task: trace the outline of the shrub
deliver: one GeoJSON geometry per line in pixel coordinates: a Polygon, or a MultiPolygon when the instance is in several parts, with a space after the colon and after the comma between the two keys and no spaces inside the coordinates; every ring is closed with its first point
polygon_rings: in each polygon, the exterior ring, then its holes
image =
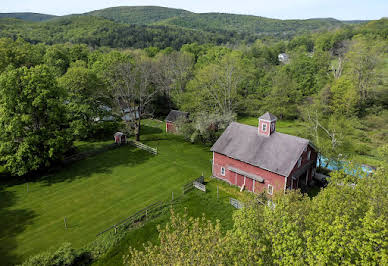
{"type": "Polygon", "coordinates": [[[53,252],[54,251],[46,251],[32,257],[22,264],[24,266],[33,266],[37,265],[44,266],[59,266],[72,265],[78,256],[77,257],[77,252],[72,248],[71,244],[66,242],[67,243],[63,243],[61,247],[57,250],[53,252]]]}

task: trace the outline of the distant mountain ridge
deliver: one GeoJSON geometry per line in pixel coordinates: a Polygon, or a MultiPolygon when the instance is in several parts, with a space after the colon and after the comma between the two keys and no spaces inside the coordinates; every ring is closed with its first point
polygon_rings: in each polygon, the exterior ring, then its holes
{"type": "Polygon", "coordinates": [[[58,16],[52,15],[38,13],[24,12],[19,12],[17,13],[0,13],[0,18],[9,18],[20,19],[26,21],[34,22],[45,21],[56,17],[58,16]]]}
{"type": "Polygon", "coordinates": [[[61,16],[33,13],[0,13],[0,37],[16,38],[21,37],[33,43],[44,42],[50,44],[67,42],[76,43],[85,43],[92,46],[127,47],[141,48],[152,46],[163,48],[170,46],[176,48],[186,43],[196,42],[201,43],[226,44],[251,43],[260,38],[290,39],[299,34],[323,31],[338,28],[348,24],[359,23],[355,21],[344,22],[331,18],[316,18],[301,20],[282,20],[250,15],[244,15],[220,13],[194,13],[186,10],[154,6],[124,6],[102,9],[80,14],[61,16]]]}

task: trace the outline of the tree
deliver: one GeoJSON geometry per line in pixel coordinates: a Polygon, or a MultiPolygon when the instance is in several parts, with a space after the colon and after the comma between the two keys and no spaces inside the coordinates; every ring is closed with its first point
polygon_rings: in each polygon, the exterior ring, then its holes
{"type": "Polygon", "coordinates": [[[141,121],[148,113],[147,107],[160,90],[160,87],[156,86],[154,73],[156,72],[154,68],[155,67],[150,58],[137,58],[135,64],[129,63],[123,63],[115,66],[112,72],[113,75],[110,80],[111,82],[111,87],[114,101],[120,115],[126,113],[130,118],[126,121],[129,128],[133,128],[135,132],[136,140],[140,141],[141,125],[141,121]]]}
{"type": "Polygon", "coordinates": [[[294,118],[298,116],[297,111],[298,111],[297,107],[298,103],[300,103],[302,96],[299,90],[297,90],[296,84],[287,71],[286,68],[282,68],[279,72],[273,73],[273,82],[272,80],[273,87],[269,94],[262,102],[261,113],[268,111],[273,113],[281,118],[294,118]]]}
{"type": "Polygon", "coordinates": [[[320,154],[321,154],[328,158],[327,163],[334,162],[332,163],[339,162],[352,155],[353,147],[351,136],[355,130],[355,125],[357,125],[357,121],[337,114],[326,114],[323,112],[324,108],[320,103],[314,102],[304,107],[301,112],[306,125],[306,135],[311,139],[312,139],[320,154]]]}
{"type": "Polygon", "coordinates": [[[70,123],[70,127],[74,136],[82,139],[88,137],[93,127],[94,119],[102,115],[104,106],[110,106],[110,99],[108,93],[104,90],[103,83],[92,70],[90,70],[84,67],[79,67],[77,66],[69,68],[65,75],[59,78],[59,85],[63,88],[66,93],[66,105],[70,123]]]}
{"type": "Polygon", "coordinates": [[[184,97],[184,103],[182,106],[184,110],[188,110],[196,112],[207,111],[212,111],[222,115],[229,115],[235,112],[239,103],[239,96],[238,92],[241,87],[242,80],[244,76],[240,62],[238,57],[232,55],[228,55],[223,58],[219,64],[211,64],[206,66],[199,70],[194,79],[188,85],[188,90],[184,97]]]}
{"type": "Polygon", "coordinates": [[[158,226],[160,245],[154,245],[150,244],[145,247],[145,251],[138,251],[130,248],[130,255],[124,256],[124,264],[129,265],[184,265],[188,264],[205,265],[224,264],[227,262],[224,256],[225,252],[223,246],[224,243],[219,222],[214,225],[203,217],[202,219],[189,217],[187,214],[181,215],[176,215],[172,210],[170,223],[163,228],[158,226]]]}
{"type": "Polygon", "coordinates": [[[68,51],[64,45],[55,45],[53,46],[49,46],[46,51],[46,53],[43,58],[44,59],[44,63],[49,66],[56,70],[55,73],[58,77],[64,74],[69,66],[70,63],[68,51]]]}
{"type": "Polygon", "coordinates": [[[157,82],[160,86],[164,87],[164,91],[171,97],[175,100],[176,103],[179,107],[181,104],[181,94],[185,91],[187,82],[189,81],[193,73],[194,59],[192,55],[188,53],[184,52],[177,52],[175,51],[168,54],[164,54],[160,56],[156,62],[157,66],[156,67],[157,72],[156,73],[157,82]]]}
{"type": "Polygon", "coordinates": [[[364,105],[368,100],[373,99],[374,93],[374,88],[377,83],[376,67],[380,62],[379,53],[380,55],[379,47],[374,44],[366,40],[360,39],[355,39],[352,44],[350,50],[347,54],[346,59],[348,63],[347,66],[350,77],[353,81],[358,91],[361,102],[361,105],[364,105]]]}
{"type": "Polygon", "coordinates": [[[7,170],[12,174],[21,176],[35,170],[48,166],[54,161],[60,159],[71,143],[71,136],[68,130],[68,123],[66,119],[65,107],[63,103],[63,92],[57,85],[52,69],[44,65],[40,65],[29,69],[24,67],[4,72],[0,77],[0,161],[4,162],[7,170]]]}

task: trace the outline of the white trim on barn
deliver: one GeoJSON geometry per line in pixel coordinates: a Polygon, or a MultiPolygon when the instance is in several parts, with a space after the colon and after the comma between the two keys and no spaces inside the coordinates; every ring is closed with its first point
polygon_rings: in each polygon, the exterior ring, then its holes
{"type": "Polygon", "coordinates": [[[273,195],[273,186],[270,184],[268,184],[268,188],[267,192],[269,195],[273,195]]]}

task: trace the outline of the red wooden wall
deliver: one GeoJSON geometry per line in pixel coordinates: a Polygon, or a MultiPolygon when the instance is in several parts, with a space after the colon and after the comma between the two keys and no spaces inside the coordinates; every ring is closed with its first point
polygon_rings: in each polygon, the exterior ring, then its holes
{"type": "MultiPolygon", "coordinates": [[[[229,166],[239,169],[248,173],[260,176],[264,179],[264,183],[261,183],[255,180],[255,185],[254,192],[257,193],[267,189],[269,184],[273,186],[273,191],[284,191],[285,181],[285,177],[246,163],[233,159],[224,155],[213,152],[213,175],[218,178],[223,180],[231,184],[241,187],[244,182],[244,176],[230,171],[228,169],[229,166]],[[225,167],[225,176],[221,176],[221,167],[225,167]]],[[[247,177],[245,181],[245,189],[253,192],[253,180],[247,177]]]]}
{"type": "Polygon", "coordinates": [[[175,125],[174,124],[170,122],[166,122],[166,132],[169,133],[175,133],[176,131],[175,125]]]}

